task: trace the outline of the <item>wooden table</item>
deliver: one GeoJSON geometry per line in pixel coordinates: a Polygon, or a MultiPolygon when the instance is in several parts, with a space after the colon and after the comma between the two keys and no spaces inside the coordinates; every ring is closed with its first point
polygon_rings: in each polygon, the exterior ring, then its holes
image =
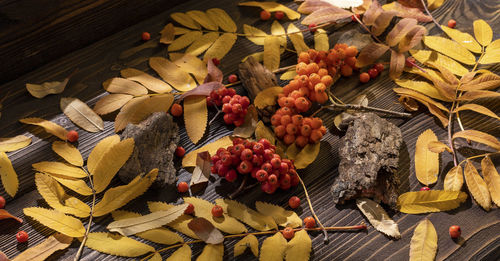
{"type": "MultiPolygon", "coordinates": [[[[70,129],[78,129],[59,110],[60,97],[77,97],[92,106],[104,93],[101,83],[108,78],[118,76],[120,69],[131,67],[150,70],[147,65],[148,56],[166,56],[166,48],[158,44],[158,33],[169,20],[171,12],[223,7],[237,23],[240,31],[243,24],[249,24],[268,30],[270,22],[259,22],[257,9],[237,7],[235,1],[226,0],[212,1],[187,1],[168,10],[174,3],[170,1],[114,1],[73,1],[75,5],[46,6],[48,1],[35,1],[23,0],[15,3],[11,1],[0,1],[0,28],[7,28],[9,38],[0,42],[1,78],[0,97],[10,94],[5,102],[1,120],[0,137],[8,137],[21,134],[34,135],[31,146],[8,154],[20,178],[20,189],[15,199],[8,197],[2,186],[0,194],[9,200],[6,209],[15,215],[23,217],[22,208],[33,206],[48,207],[34,187],[34,173],[30,164],[41,161],[58,159],[49,146],[53,139],[37,129],[21,124],[18,119],[26,117],[42,117],[56,122],[70,129]],[[47,81],[61,80],[75,69],[79,69],[63,93],[39,99],[33,98],[24,88],[25,83],[41,83],[47,81]],[[145,44],[139,40],[142,31],[151,31],[153,40],[145,44]],[[15,19],[9,16],[17,13],[15,19]],[[35,9],[46,5],[45,9],[35,9]]],[[[321,234],[312,233],[313,249],[311,260],[407,260],[410,240],[417,222],[428,217],[436,228],[439,238],[437,260],[498,260],[500,256],[500,212],[497,207],[487,213],[469,198],[457,210],[423,215],[391,214],[399,226],[402,236],[401,240],[392,240],[370,227],[367,232],[329,233],[330,243],[324,245],[321,234]],[[448,227],[455,224],[462,226],[463,241],[457,244],[448,237],[448,227]]],[[[327,226],[356,225],[366,221],[353,203],[342,206],[333,205],[329,189],[338,173],[338,136],[331,134],[332,128],[322,141],[320,155],[314,163],[301,173],[320,218],[327,226]]],[[[494,39],[500,38],[500,2],[495,0],[449,0],[432,14],[443,25],[452,18],[458,21],[457,28],[472,33],[472,21],[480,18],[489,23],[495,32],[494,39]]],[[[390,120],[401,128],[405,142],[399,172],[402,178],[401,192],[420,189],[420,185],[414,176],[413,157],[417,135],[430,127],[442,141],[447,133],[429,113],[421,111],[408,120],[390,120]]],[[[391,89],[395,84],[387,78],[387,69],[382,76],[362,86],[355,77],[336,82],[333,93],[348,103],[358,94],[367,94],[373,107],[403,111],[397,101],[397,97],[391,89]]],[[[54,232],[25,217],[26,222],[20,225],[13,221],[0,221],[0,249],[12,258],[21,251],[38,243],[54,232]],[[28,244],[17,244],[14,234],[19,230],[26,230],[30,236],[28,244]]],[[[242,38],[238,38],[237,43],[228,56],[223,59],[220,67],[226,76],[237,71],[238,64],[244,56],[263,49],[242,38]]],[[[180,202],[180,196],[169,188],[161,191],[151,190],[125,208],[146,213],[146,200],[180,202]]],[[[304,198],[303,191],[298,187],[290,192],[279,192],[271,196],[265,195],[257,189],[242,196],[237,200],[247,203],[262,199],[285,207],[291,194],[304,198]]],[[[214,139],[231,133],[231,129],[217,121],[208,128],[207,134],[196,147],[187,138],[183,125],[180,121],[181,145],[190,151],[214,139]]],[[[105,118],[105,132],[91,134],[80,130],[79,148],[85,159],[97,141],[113,133],[113,116],[105,118]]],[[[488,132],[496,137],[500,136],[500,126],[497,121],[472,113],[463,113],[464,125],[488,132]]],[[[211,200],[226,195],[232,188],[218,181],[209,185],[202,197],[211,200]]],[[[114,260],[119,258],[102,254],[85,248],[83,260],[114,260]]],[[[52,256],[52,260],[69,258],[76,252],[79,242],[75,241],[70,248],[52,256]]],[[[440,178],[434,189],[441,189],[445,172],[450,169],[450,157],[443,156],[440,178]]],[[[95,220],[92,231],[103,231],[111,219],[110,215],[95,220]]],[[[342,31],[358,28],[353,24],[349,24],[330,35],[331,43],[335,43],[342,31]]],[[[500,111],[499,100],[486,99],[481,102],[496,112],[500,111]]],[[[232,261],[234,240],[225,242],[225,258],[232,261]]],[[[293,64],[297,56],[287,52],[282,61],[282,66],[293,64]]],[[[333,114],[326,112],[320,115],[328,126],[332,126],[333,114]]],[[[311,214],[304,202],[298,212],[302,218],[311,214]]],[[[179,180],[189,180],[189,172],[179,169],[179,180]]],[[[192,245],[194,257],[201,252],[203,244],[192,245]]],[[[427,26],[431,34],[441,34],[430,22],[427,26]]],[[[500,64],[487,68],[500,74],[500,64]]],[[[246,254],[240,260],[251,260],[253,256],[246,254]]],[[[311,35],[306,32],[306,41],[311,42],[311,35]]],[[[470,156],[471,150],[460,150],[470,156]]],[[[211,110],[209,118],[216,113],[211,110]]]]}

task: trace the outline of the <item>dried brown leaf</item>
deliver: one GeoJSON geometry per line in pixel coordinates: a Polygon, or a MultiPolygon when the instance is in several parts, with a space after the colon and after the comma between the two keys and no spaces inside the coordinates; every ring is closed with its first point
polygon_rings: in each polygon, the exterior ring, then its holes
{"type": "Polygon", "coordinates": [[[364,24],[368,26],[371,26],[375,24],[375,21],[380,15],[384,10],[382,8],[380,4],[377,0],[373,0],[371,5],[368,8],[364,14],[362,19],[364,24]]]}
{"type": "Polygon", "coordinates": [[[445,106],[440,103],[435,101],[420,93],[409,89],[401,88],[394,88],[393,90],[398,94],[408,96],[413,98],[420,102],[424,102],[435,106],[441,110],[448,112],[448,110],[445,106]]]}
{"type": "Polygon", "coordinates": [[[205,188],[209,180],[211,173],[211,161],[210,154],[206,151],[197,153],[196,164],[194,171],[193,171],[189,186],[192,193],[196,193],[200,191],[205,188]]]}
{"type": "Polygon", "coordinates": [[[394,80],[400,77],[404,69],[405,63],[405,58],[404,54],[391,50],[390,70],[389,73],[390,78],[394,80]]]}
{"type": "Polygon", "coordinates": [[[372,226],[379,231],[391,237],[396,238],[401,238],[401,237],[397,223],[393,221],[384,209],[379,204],[374,201],[367,198],[356,199],[356,205],[366,217],[372,226]]]}
{"type": "Polygon", "coordinates": [[[496,98],[500,97],[500,93],[492,91],[489,91],[479,90],[477,91],[468,91],[458,98],[459,101],[470,101],[483,98],[496,98]]]}
{"type": "Polygon", "coordinates": [[[330,3],[322,1],[311,0],[307,0],[303,2],[302,2],[298,8],[297,11],[303,14],[310,14],[314,12],[315,11],[333,6],[330,3]]]}
{"type": "Polygon", "coordinates": [[[220,231],[216,228],[213,226],[211,222],[204,218],[194,218],[188,223],[188,227],[202,240],[206,243],[209,244],[219,244],[223,242],[224,241],[224,237],[220,231]]]}
{"type": "Polygon", "coordinates": [[[0,220],[9,219],[13,219],[19,222],[20,223],[24,222],[23,221],[22,219],[15,216],[11,214],[6,210],[4,209],[0,209],[0,220]]]}
{"type": "Polygon", "coordinates": [[[385,10],[392,10],[397,12],[397,16],[406,18],[410,18],[418,20],[420,22],[431,22],[432,20],[433,19],[429,16],[425,14],[419,9],[405,6],[397,2],[392,2],[392,3],[384,5],[381,7],[385,10]]]}
{"type": "Polygon", "coordinates": [[[331,7],[322,8],[317,10],[313,12],[304,19],[303,19],[301,23],[305,25],[315,24],[317,25],[325,23],[331,23],[343,19],[350,17],[354,14],[344,9],[334,6],[329,6],[331,7]]]}
{"type": "Polygon", "coordinates": [[[483,179],[479,174],[477,170],[469,160],[467,160],[464,173],[466,183],[469,191],[474,199],[481,207],[487,211],[489,211],[491,207],[491,197],[486,183],[483,179]]]}
{"type": "Polygon", "coordinates": [[[389,46],[382,44],[374,43],[370,43],[362,49],[357,59],[356,66],[356,67],[361,68],[372,64],[389,50],[389,46]]]}
{"type": "Polygon", "coordinates": [[[412,18],[404,18],[398,22],[388,34],[386,38],[386,43],[390,46],[394,46],[398,44],[406,35],[408,33],[417,25],[417,20],[416,20],[412,18]]]}
{"type": "Polygon", "coordinates": [[[417,25],[410,30],[399,43],[398,47],[399,51],[399,52],[403,53],[408,51],[420,43],[423,37],[427,32],[426,28],[420,25],[417,25]]]}
{"type": "Polygon", "coordinates": [[[39,244],[36,245],[27,249],[14,258],[12,261],[21,261],[25,260],[36,261],[41,261],[45,260],[57,251],[65,249],[69,247],[74,238],[58,233],[52,235],[39,244]]]}
{"type": "Polygon", "coordinates": [[[243,138],[247,138],[252,137],[254,133],[258,122],[258,113],[254,105],[250,105],[247,110],[247,114],[245,115],[244,124],[240,126],[235,128],[233,132],[233,136],[235,136],[243,138]]]}
{"type": "Polygon", "coordinates": [[[56,81],[51,82],[47,82],[40,84],[36,84],[26,83],[26,88],[31,95],[35,97],[40,99],[50,94],[58,94],[63,92],[70,78],[71,77],[66,77],[62,82],[56,81]]]}
{"type": "Polygon", "coordinates": [[[487,90],[491,90],[495,89],[500,86],[500,76],[496,74],[492,73],[485,73],[474,79],[465,83],[462,81],[464,84],[460,86],[459,87],[458,89],[462,91],[466,91],[487,90]]]}
{"type": "Polygon", "coordinates": [[[393,17],[396,16],[397,12],[395,11],[382,11],[382,13],[375,20],[374,24],[371,29],[372,33],[376,36],[380,35],[386,30],[390,23],[393,17]]]}

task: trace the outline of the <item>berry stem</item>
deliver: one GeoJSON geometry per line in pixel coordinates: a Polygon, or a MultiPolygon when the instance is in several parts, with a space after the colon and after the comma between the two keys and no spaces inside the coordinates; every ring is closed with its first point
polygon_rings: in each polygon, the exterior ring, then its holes
{"type": "Polygon", "coordinates": [[[216,115],[212,118],[208,124],[210,126],[213,122],[222,112],[216,105],[212,100],[211,102],[213,106],[214,106],[217,111],[216,115]]]}
{"type": "Polygon", "coordinates": [[[301,176],[297,175],[302,186],[308,203],[310,209],[313,216],[316,220],[318,223],[320,228],[319,229],[323,231],[324,238],[324,242],[327,243],[329,241],[327,232],[325,228],[321,222],[319,218],[316,214],[313,207],[308,193],[305,185],[303,181],[300,177],[301,176]]]}
{"type": "Polygon", "coordinates": [[[233,199],[239,195],[245,188],[245,186],[248,180],[248,175],[245,175],[244,179],[243,180],[237,190],[236,190],[232,193],[229,195],[230,200],[231,199],[233,199]]]}
{"type": "Polygon", "coordinates": [[[237,82],[226,84],[225,86],[226,88],[229,87],[241,84],[241,81],[235,81],[237,82]]]}
{"type": "Polygon", "coordinates": [[[94,188],[92,177],[91,177],[89,172],[83,167],[80,168],[87,174],[87,175],[90,181],[90,186],[92,190],[92,201],[89,219],[86,231],[79,248],[75,256],[74,261],[78,261],[80,259],[89,234],[93,219],[93,214],[95,205],[96,197],[96,192],[94,188]]]}

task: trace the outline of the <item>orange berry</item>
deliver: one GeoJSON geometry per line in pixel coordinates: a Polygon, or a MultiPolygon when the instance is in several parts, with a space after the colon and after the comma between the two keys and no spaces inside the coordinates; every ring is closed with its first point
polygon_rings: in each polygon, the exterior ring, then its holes
{"type": "MultiPolygon", "coordinates": [[[[285,97],[289,95],[289,93],[293,91],[293,90],[289,85],[285,85],[287,86],[284,86],[282,90],[283,90],[282,94],[281,92],[282,96],[278,96],[279,98],[281,97],[285,97]]],[[[281,104],[280,106],[282,106],[281,104]]]]}
{"type": "Polygon", "coordinates": [[[311,60],[315,60],[316,57],[318,52],[317,51],[313,49],[309,49],[308,52],[309,56],[311,60]]]}
{"type": "Polygon", "coordinates": [[[291,80],[288,85],[291,88],[289,89],[295,90],[299,89],[301,86],[300,82],[297,80],[291,80]]]}
{"type": "Polygon", "coordinates": [[[328,69],[329,75],[333,76],[337,74],[337,69],[335,67],[331,66],[332,67],[328,67],[328,69]]]}
{"type": "Polygon", "coordinates": [[[345,77],[351,76],[353,72],[353,71],[352,67],[348,65],[344,65],[342,66],[341,67],[341,75],[345,77]]]}
{"type": "MultiPolygon", "coordinates": [[[[285,105],[287,97],[282,97],[278,99],[278,103],[280,107],[285,107],[285,105]]],[[[285,86],[284,89],[288,87],[286,86],[285,86]]]]}
{"type": "Polygon", "coordinates": [[[317,73],[320,77],[324,77],[324,76],[328,75],[328,70],[324,68],[320,68],[322,69],[318,70],[318,73],[317,73]]]}
{"type": "Polygon", "coordinates": [[[185,182],[180,182],[177,186],[177,188],[178,192],[183,193],[187,192],[189,189],[189,185],[185,182]]]}
{"type": "Polygon", "coordinates": [[[78,132],[75,131],[75,130],[71,130],[67,132],[67,140],[70,142],[76,142],[78,140],[79,136],[78,132]]]}
{"type": "Polygon", "coordinates": [[[320,59],[318,60],[322,60],[326,59],[326,58],[328,54],[328,52],[321,50],[320,52],[319,50],[317,57],[320,59]]]}
{"type": "MultiPolygon", "coordinates": [[[[302,136],[309,137],[311,135],[312,129],[310,125],[304,124],[303,124],[301,128],[300,132],[302,136]]],[[[306,120],[302,121],[305,122],[305,121],[306,120]]]]}
{"type": "Polygon", "coordinates": [[[357,58],[355,57],[347,57],[344,61],[344,63],[354,68],[357,61],[357,58]]]}
{"type": "Polygon", "coordinates": [[[278,138],[282,138],[284,137],[286,133],[286,129],[285,126],[281,125],[274,127],[274,131],[276,135],[278,138]]]}
{"type": "Polygon", "coordinates": [[[365,83],[367,83],[370,79],[370,75],[368,73],[364,72],[365,73],[361,73],[359,76],[359,78],[360,82],[365,83]]]}
{"type": "Polygon", "coordinates": [[[450,19],[448,22],[448,27],[453,28],[455,27],[457,23],[454,19],[450,19]]]}
{"type": "Polygon", "coordinates": [[[211,211],[212,215],[215,217],[222,217],[223,215],[223,209],[222,207],[218,205],[214,205],[211,211]]]}
{"type": "Polygon", "coordinates": [[[263,10],[260,12],[260,16],[261,20],[267,20],[271,18],[271,13],[269,11],[263,10]]]}
{"type": "Polygon", "coordinates": [[[308,117],[307,117],[305,118],[304,118],[302,123],[303,125],[307,125],[311,126],[312,124],[312,118],[308,117]]]}
{"type": "Polygon", "coordinates": [[[295,136],[290,134],[286,134],[283,139],[284,143],[287,145],[289,145],[295,142],[295,136]]]}
{"type": "Polygon", "coordinates": [[[317,63],[320,69],[322,68],[326,68],[327,66],[327,64],[325,60],[321,60],[317,63]]]}
{"type": "Polygon", "coordinates": [[[325,84],[321,83],[319,83],[315,85],[314,89],[316,93],[322,93],[326,91],[326,87],[325,84]]]}
{"type": "Polygon", "coordinates": [[[450,226],[449,231],[450,237],[454,239],[459,238],[461,234],[461,231],[460,226],[454,225],[452,226],[450,226]]]}
{"type": "MultiPolygon", "coordinates": [[[[292,104],[296,101],[294,100],[303,96],[303,95],[300,91],[296,90],[294,91],[291,93],[290,93],[288,98],[290,98],[294,101],[293,102],[292,104]]],[[[288,105],[287,107],[289,107],[288,105]]]]}
{"type": "Polygon", "coordinates": [[[305,97],[309,96],[310,91],[309,90],[307,87],[301,87],[299,90],[299,92],[301,97],[305,97]]]}
{"type": "Polygon", "coordinates": [[[309,141],[307,137],[302,136],[298,136],[295,141],[296,145],[299,147],[304,147],[308,144],[308,140],[309,141]]]}
{"type": "Polygon", "coordinates": [[[279,110],[281,110],[281,114],[284,115],[291,115],[293,114],[292,110],[288,107],[284,107],[279,110]]]}
{"type": "Polygon", "coordinates": [[[358,51],[356,47],[354,46],[350,46],[346,48],[345,51],[346,56],[351,57],[355,57],[358,53],[358,51]]]}
{"type": "Polygon", "coordinates": [[[307,216],[309,217],[304,218],[303,222],[304,222],[306,228],[314,228],[316,226],[316,222],[314,218],[311,216],[307,216]]]}
{"type": "Polygon", "coordinates": [[[307,74],[309,75],[313,73],[317,73],[319,69],[319,68],[318,64],[314,63],[311,63],[306,66],[307,74]]]}
{"type": "Polygon", "coordinates": [[[346,58],[345,52],[344,49],[341,49],[337,50],[337,55],[338,59],[343,60],[346,58]]]}
{"type": "Polygon", "coordinates": [[[178,117],[182,115],[183,113],[183,108],[180,104],[176,103],[174,103],[171,108],[170,110],[171,114],[175,117],[178,117]]]}
{"type": "Polygon", "coordinates": [[[277,126],[281,125],[281,115],[279,114],[274,114],[271,118],[271,123],[273,126],[277,126]]]}
{"type": "Polygon", "coordinates": [[[319,129],[323,124],[322,119],[317,117],[313,118],[312,117],[311,123],[311,127],[316,130],[317,129],[319,129]]]}
{"type": "Polygon", "coordinates": [[[299,112],[304,112],[308,110],[309,110],[310,102],[304,97],[300,97],[295,100],[295,106],[299,112]]]}
{"type": "Polygon", "coordinates": [[[323,135],[325,135],[327,131],[326,127],[325,126],[321,126],[319,129],[323,135]]]}
{"type": "Polygon", "coordinates": [[[300,126],[298,125],[302,124],[303,118],[303,116],[299,114],[295,114],[297,115],[293,115],[292,118],[292,123],[296,125],[296,126],[300,126]]]}
{"type": "Polygon", "coordinates": [[[339,43],[335,44],[334,49],[336,50],[345,49],[349,46],[347,44],[343,43],[339,43]]]}
{"type": "Polygon", "coordinates": [[[291,123],[291,116],[289,115],[283,115],[280,120],[281,124],[282,125],[286,126],[287,124],[291,123]]]}
{"type": "Polygon", "coordinates": [[[6,203],[6,201],[4,197],[0,196],[0,209],[3,209],[5,207],[6,203]]]}
{"type": "Polygon", "coordinates": [[[298,57],[298,62],[310,63],[308,62],[310,62],[310,58],[308,53],[306,52],[301,52],[298,57]]]}
{"type": "Polygon", "coordinates": [[[328,64],[332,65],[336,62],[338,61],[338,54],[336,50],[331,50],[331,51],[327,56],[326,60],[328,64]]]}
{"type": "Polygon", "coordinates": [[[315,94],[317,102],[321,104],[326,103],[324,102],[328,101],[328,94],[325,92],[320,92],[322,93],[317,93],[315,94]]]}
{"type": "Polygon", "coordinates": [[[293,229],[294,228],[288,227],[287,227],[282,230],[283,237],[288,240],[292,239],[294,237],[294,233],[295,233],[293,229]]]}
{"type": "Polygon", "coordinates": [[[331,86],[333,83],[333,79],[330,75],[326,75],[321,78],[321,82],[327,87],[331,86]]]}
{"type": "Polygon", "coordinates": [[[291,196],[288,202],[288,203],[291,208],[294,209],[299,207],[301,202],[300,198],[296,196],[291,196]]]}
{"type": "Polygon", "coordinates": [[[314,85],[320,82],[321,78],[317,73],[312,73],[308,78],[309,82],[314,85]]]}
{"type": "Polygon", "coordinates": [[[302,62],[298,64],[297,63],[296,69],[296,73],[300,75],[306,75],[307,73],[307,64],[306,64],[302,62]]]}
{"type": "Polygon", "coordinates": [[[141,36],[141,38],[143,41],[147,41],[151,39],[150,33],[146,32],[143,32],[141,36]]]}
{"type": "Polygon", "coordinates": [[[310,137],[310,141],[314,143],[316,143],[320,141],[323,135],[322,134],[320,130],[313,130],[311,133],[310,137]]]}
{"type": "Polygon", "coordinates": [[[290,123],[286,125],[286,130],[287,134],[295,135],[297,132],[297,126],[295,124],[291,123],[290,123]]]}
{"type": "MultiPolygon", "coordinates": [[[[284,107],[290,107],[290,108],[294,106],[295,100],[295,99],[291,97],[287,97],[285,98],[284,107]]],[[[296,92],[299,93],[298,91],[293,91],[292,94],[296,92]]]]}

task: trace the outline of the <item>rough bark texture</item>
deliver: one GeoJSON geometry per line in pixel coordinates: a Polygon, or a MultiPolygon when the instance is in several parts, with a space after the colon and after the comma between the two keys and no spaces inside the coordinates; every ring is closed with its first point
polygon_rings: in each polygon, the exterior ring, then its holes
{"type": "Polygon", "coordinates": [[[175,149],[179,140],[178,131],[178,127],[171,115],[163,112],[156,112],[143,121],[139,124],[128,124],[123,133],[121,138],[134,138],[135,142],[135,147],[131,156],[119,173],[119,176],[122,181],[128,183],[139,174],[148,172],[154,168],[159,168],[159,173],[157,179],[153,185],[157,187],[162,187],[175,182],[176,176],[176,171],[173,161],[175,149]]]}
{"type": "Polygon", "coordinates": [[[345,136],[340,139],[339,156],[341,160],[338,168],[339,174],[334,183],[331,190],[335,203],[344,203],[344,201],[360,197],[372,197],[385,203],[395,210],[398,196],[399,179],[396,174],[396,170],[398,166],[400,145],[402,145],[402,135],[400,129],[393,124],[372,113],[362,113],[348,118],[343,121],[342,125],[347,126],[347,130],[345,136]]]}

